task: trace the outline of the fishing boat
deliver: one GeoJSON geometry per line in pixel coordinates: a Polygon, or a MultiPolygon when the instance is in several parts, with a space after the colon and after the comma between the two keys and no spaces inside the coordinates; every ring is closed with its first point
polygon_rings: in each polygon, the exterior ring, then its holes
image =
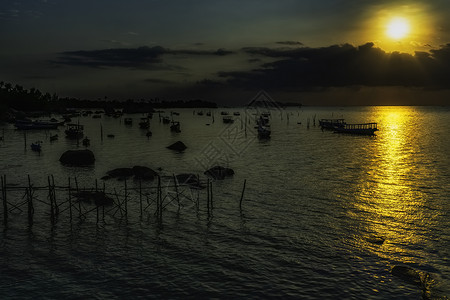
{"type": "Polygon", "coordinates": [[[321,128],[322,129],[335,130],[335,128],[337,128],[344,127],[346,123],[345,120],[346,119],[320,119],[319,121],[319,125],[321,128]]]}
{"type": "Polygon", "coordinates": [[[83,139],[82,144],[87,147],[88,146],[90,145],[90,141],[87,136],[83,139]]]}
{"type": "Polygon", "coordinates": [[[271,130],[267,127],[260,124],[259,123],[257,131],[258,133],[258,138],[263,139],[265,139],[270,138],[271,132],[271,130]]]}
{"type": "Polygon", "coordinates": [[[230,124],[234,122],[234,119],[230,116],[224,116],[223,119],[223,123],[230,124]]]}
{"type": "Polygon", "coordinates": [[[124,124],[127,125],[132,125],[132,118],[125,118],[124,120],[124,124]]]}
{"type": "Polygon", "coordinates": [[[170,126],[170,130],[173,132],[180,133],[181,131],[180,126],[180,122],[176,121],[172,121],[172,125],[170,126]]]}
{"type": "Polygon", "coordinates": [[[169,124],[171,122],[169,117],[168,116],[164,116],[162,119],[163,124],[169,124]]]}
{"type": "Polygon", "coordinates": [[[79,124],[67,124],[66,127],[65,133],[67,138],[71,138],[76,139],[80,138],[84,136],[83,129],[84,131],[84,126],[79,124]]]}
{"type": "Polygon", "coordinates": [[[39,152],[41,152],[41,145],[39,141],[36,142],[31,144],[31,147],[32,151],[39,152]]]}
{"type": "Polygon", "coordinates": [[[34,121],[26,119],[24,120],[17,120],[15,123],[15,127],[20,130],[30,130],[41,129],[39,130],[46,129],[56,129],[59,124],[58,122],[44,121],[36,120],[34,121]]]}
{"type": "Polygon", "coordinates": [[[141,118],[141,122],[139,123],[139,127],[142,129],[148,129],[150,127],[150,123],[148,118],[141,118]]]}
{"type": "Polygon", "coordinates": [[[269,126],[270,119],[269,118],[270,115],[268,114],[261,114],[258,120],[257,121],[257,125],[260,126],[269,126]]]}
{"type": "Polygon", "coordinates": [[[378,123],[362,123],[360,124],[344,124],[344,126],[339,127],[335,127],[334,130],[335,132],[340,133],[356,134],[361,135],[374,135],[375,131],[378,131],[377,124],[378,123]]]}

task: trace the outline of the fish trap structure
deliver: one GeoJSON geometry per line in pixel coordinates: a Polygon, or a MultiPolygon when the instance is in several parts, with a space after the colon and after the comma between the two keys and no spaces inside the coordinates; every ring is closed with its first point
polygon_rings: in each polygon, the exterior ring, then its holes
{"type": "MultiPolygon", "coordinates": [[[[1,193],[0,197],[1,207],[0,221],[7,229],[9,220],[16,215],[27,217],[28,226],[32,226],[37,218],[41,221],[47,219],[53,227],[62,219],[72,221],[76,219],[83,221],[88,219],[97,223],[105,221],[105,217],[127,221],[131,212],[134,217],[137,213],[142,221],[143,216],[153,217],[157,223],[161,223],[163,219],[163,213],[170,206],[180,209],[184,206],[194,207],[197,213],[201,210],[205,211],[209,219],[213,209],[213,185],[210,179],[201,181],[198,176],[187,182],[180,183],[176,175],[162,178],[158,175],[152,185],[143,187],[140,179],[131,189],[125,179],[121,188],[116,185],[107,190],[104,181],[100,188],[96,179],[94,186],[80,188],[76,177],[67,179],[66,185],[57,185],[53,176],[47,176],[47,186],[35,186],[28,174],[26,186],[19,186],[12,184],[8,184],[5,174],[1,178],[1,193]],[[203,204],[200,209],[201,199],[206,195],[206,210],[203,204]]],[[[241,207],[245,184],[244,185],[239,207],[241,207]]]]}

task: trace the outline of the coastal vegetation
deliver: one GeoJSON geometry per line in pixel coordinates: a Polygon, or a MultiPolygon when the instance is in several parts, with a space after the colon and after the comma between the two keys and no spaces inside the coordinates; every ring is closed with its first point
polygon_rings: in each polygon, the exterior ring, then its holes
{"type": "Polygon", "coordinates": [[[217,103],[206,101],[200,99],[182,100],[161,100],[157,98],[147,99],[129,99],[125,101],[115,100],[111,100],[106,97],[94,100],[90,99],[82,99],[71,97],[60,97],[55,93],[42,92],[38,89],[34,88],[27,89],[20,85],[0,81],[0,119],[5,119],[10,110],[23,111],[23,112],[40,111],[46,113],[58,112],[61,113],[70,108],[79,108],[83,109],[94,108],[103,108],[106,112],[115,109],[120,109],[128,113],[151,112],[158,108],[196,108],[200,107],[209,108],[217,108],[217,103]]]}

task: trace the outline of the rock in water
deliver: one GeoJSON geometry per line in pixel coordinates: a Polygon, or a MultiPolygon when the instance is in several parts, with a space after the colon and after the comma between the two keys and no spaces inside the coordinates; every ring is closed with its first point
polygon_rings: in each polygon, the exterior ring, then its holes
{"type": "Polygon", "coordinates": [[[155,179],[153,178],[158,175],[158,173],[151,169],[147,167],[143,166],[133,166],[132,170],[136,179],[151,180],[155,179]]]}
{"type": "Polygon", "coordinates": [[[426,289],[430,282],[431,281],[433,280],[430,274],[424,271],[415,270],[415,269],[405,266],[395,266],[391,269],[391,273],[395,276],[399,277],[406,281],[422,288],[422,289],[426,289]]]}
{"type": "Polygon", "coordinates": [[[117,168],[107,172],[108,176],[109,176],[112,178],[125,178],[130,177],[134,175],[133,170],[132,168],[117,168]]]}
{"type": "Polygon", "coordinates": [[[179,152],[184,151],[187,147],[183,142],[179,141],[178,141],[173,144],[169,146],[167,146],[167,148],[172,150],[179,151],[179,152]]]}
{"type": "Polygon", "coordinates": [[[95,163],[95,157],[92,151],[86,149],[84,150],[69,150],[63,153],[60,158],[59,160],[62,164],[76,166],[82,166],[91,165],[95,163]]]}

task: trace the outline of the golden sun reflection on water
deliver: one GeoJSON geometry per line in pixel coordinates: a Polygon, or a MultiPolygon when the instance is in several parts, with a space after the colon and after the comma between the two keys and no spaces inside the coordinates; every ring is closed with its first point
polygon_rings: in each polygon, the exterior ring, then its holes
{"type": "Polygon", "coordinates": [[[422,191],[423,183],[421,179],[429,170],[418,162],[422,156],[420,144],[421,140],[415,133],[412,128],[416,120],[414,109],[405,107],[380,108],[377,114],[377,119],[382,128],[374,141],[367,146],[368,156],[362,173],[355,188],[354,214],[361,214],[353,218],[359,218],[361,223],[361,234],[357,241],[361,247],[374,249],[379,255],[391,260],[399,260],[412,263],[417,259],[417,255],[413,253],[417,250],[416,246],[422,244],[426,234],[430,219],[424,208],[428,195],[422,191]]]}

